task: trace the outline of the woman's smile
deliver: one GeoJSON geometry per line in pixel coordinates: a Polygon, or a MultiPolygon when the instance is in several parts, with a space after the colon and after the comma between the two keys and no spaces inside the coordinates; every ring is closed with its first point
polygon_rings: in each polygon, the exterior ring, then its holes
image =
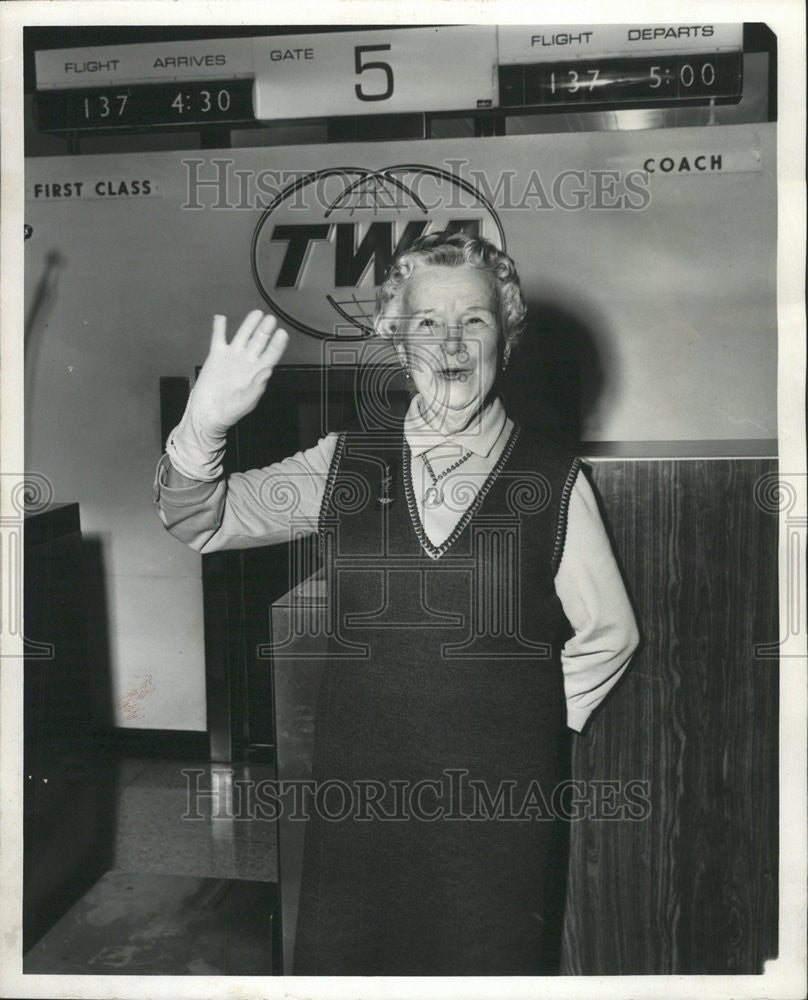
{"type": "Polygon", "coordinates": [[[464,368],[447,366],[442,368],[438,369],[437,374],[446,381],[452,381],[465,382],[473,372],[470,368],[464,368]]]}

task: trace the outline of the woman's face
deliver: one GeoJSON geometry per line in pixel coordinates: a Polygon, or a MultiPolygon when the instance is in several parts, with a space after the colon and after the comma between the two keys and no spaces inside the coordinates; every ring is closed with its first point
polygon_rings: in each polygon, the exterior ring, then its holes
{"type": "Polygon", "coordinates": [[[397,350],[402,361],[408,362],[416,389],[420,394],[423,414],[436,428],[450,432],[463,429],[482,406],[496,379],[501,332],[499,326],[495,280],[491,273],[469,266],[422,265],[416,268],[404,289],[402,316],[397,339],[397,350]]]}

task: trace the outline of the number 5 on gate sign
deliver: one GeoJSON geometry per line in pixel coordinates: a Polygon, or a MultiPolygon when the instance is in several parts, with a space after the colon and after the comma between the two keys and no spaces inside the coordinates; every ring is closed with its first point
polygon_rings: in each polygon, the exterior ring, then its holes
{"type": "Polygon", "coordinates": [[[283,37],[283,49],[278,48],[278,38],[254,39],[255,117],[260,120],[312,117],[419,112],[458,111],[492,107],[495,94],[496,26],[471,25],[321,34],[283,37]]]}

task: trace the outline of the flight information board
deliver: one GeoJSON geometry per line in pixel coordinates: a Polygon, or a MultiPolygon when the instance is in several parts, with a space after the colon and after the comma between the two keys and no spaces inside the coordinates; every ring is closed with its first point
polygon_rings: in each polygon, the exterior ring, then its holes
{"type": "Polygon", "coordinates": [[[122,84],[99,88],[73,89],[44,91],[38,96],[37,105],[38,124],[43,131],[74,131],[217,123],[240,123],[254,121],[252,80],[180,81],[170,83],[126,86],[122,84]]]}
{"type": "Polygon", "coordinates": [[[585,104],[612,105],[633,105],[654,102],[683,101],[693,102],[711,99],[740,99],[743,71],[742,52],[671,56],[654,55],[638,58],[610,58],[505,66],[499,69],[499,106],[504,108],[525,107],[550,107],[585,104]]]}
{"type": "Polygon", "coordinates": [[[454,111],[493,107],[496,95],[496,27],[475,25],[404,29],[383,29],[351,33],[291,36],[255,40],[255,112],[258,119],[374,114],[454,111]]]}
{"type": "Polygon", "coordinates": [[[217,123],[263,122],[376,114],[475,112],[500,109],[566,110],[569,105],[621,107],[739,101],[743,84],[742,24],[690,24],[684,25],[499,26],[471,25],[372,29],[230,39],[37,51],[36,56],[38,119],[42,131],[68,131],[217,123]]]}

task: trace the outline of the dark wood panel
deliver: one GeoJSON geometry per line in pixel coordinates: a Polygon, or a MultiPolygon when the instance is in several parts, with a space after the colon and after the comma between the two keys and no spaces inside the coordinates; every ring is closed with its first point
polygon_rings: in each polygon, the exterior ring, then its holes
{"type": "Polygon", "coordinates": [[[564,937],[564,970],[572,974],[757,973],[777,949],[777,696],[777,660],[755,658],[755,644],[777,640],[777,519],[755,503],[755,482],[777,466],[768,460],[601,462],[592,469],[636,610],[644,640],[625,679],[599,711],[585,735],[574,738],[573,769],[576,780],[648,782],[649,814],[642,820],[591,820],[572,823],[570,870],[564,937]]]}

